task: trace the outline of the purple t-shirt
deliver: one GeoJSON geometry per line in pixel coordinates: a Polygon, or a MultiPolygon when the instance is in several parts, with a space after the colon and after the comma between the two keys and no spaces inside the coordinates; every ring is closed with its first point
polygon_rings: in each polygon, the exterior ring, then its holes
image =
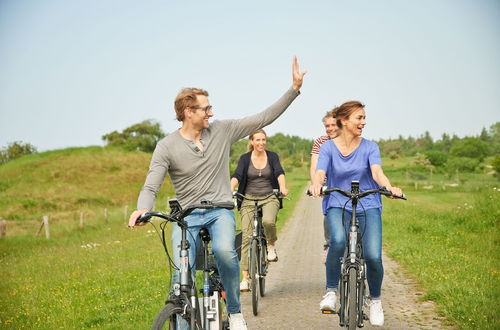
{"type": "MultiPolygon", "coordinates": [[[[377,144],[363,138],[360,144],[350,155],[346,156],[342,155],[332,140],[325,142],[321,147],[318,161],[317,170],[325,170],[327,178],[327,186],[339,188],[346,191],[350,191],[352,180],[358,180],[360,184],[360,191],[364,191],[379,188],[379,186],[373,179],[371,172],[371,166],[375,164],[382,165],[381,161],[379,148],[377,144]]],[[[382,206],[380,194],[372,194],[361,199],[358,205],[357,211],[362,211],[363,209],[382,208],[382,206]]],[[[345,205],[347,210],[352,211],[352,205],[350,201],[346,205],[347,197],[335,192],[329,195],[327,209],[334,207],[341,208],[345,205]]]]}

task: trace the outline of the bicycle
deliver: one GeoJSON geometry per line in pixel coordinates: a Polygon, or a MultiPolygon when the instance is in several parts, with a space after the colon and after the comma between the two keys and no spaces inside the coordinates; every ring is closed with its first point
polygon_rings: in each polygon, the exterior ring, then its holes
{"type": "Polygon", "coordinates": [[[199,235],[201,240],[203,255],[203,260],[199,263],[203,271],[203,282],[202,297],[198,297],[196,285],[192,275],[198,269],[191,269],[189,261],[189,253],[190,245],[187,239],[188,231],[188,223],[183,219],[196,209],[210,209],[219,208],[234,209],[234,204],[213,204],[208,201],[203,201],[199,204],[193,205],[182,209],[177,199],[169,199],[170,213],[152,212],[146,212],[137,219],[135,223],[150,222],[152,217],[158,217],[164,220],[160,223],[161,233],[161,240],[169,261],[179,272],[178,282],[174,284],[165,305],[155,318],[151,329],[178,329],[181,322],[187,322],[191,329],[221,330],[229,328],[228,316],[225,310],[226,301],[224,290],[216,264],[210,260],[213,255],[209,247],[210,235],[206,228],[201,229],[199,235]],[[168,222],[177,223],[181,230],[180,252],[180,264],[178,268],[174,265],[168,251],[165,234],[165,228],[168,222]]]}
{"type": "Polygon", "coordinates": [[[232,193],[236,198],[249,200],[254,202],[255,209],[254,213],[252,239],[251,240],[249,252],[249,269],[251,281],[252,303],[252,309],[254,317],[258,315],[258,305],[259,295],[264,298],[265,294],[265,282],[269,263],[267,259],[267,243],[262,222],[263,213],[262,209],[262,205],[258,205],[258,202],[265,200],[272,196],[276,196],[278,198],[282,198],[277,189],[274,189],[273,192],[265,196],[257,198],[251,198],[237,192],[232,193]]]}
{"type": "MultiPolygon", "coordinates": [[[[362,237],[363,235],[360,230],[359,221],[356,215],[356,209],[360,199],[374,193],[378,193],[387,196],[406,200],[406,196],[400,196],[394,195],[384,187],[377,189],[373,189],[362,192],[359,191],[359,181],[355,180],[351,182],[351,191],[347,192],[339,188],[331,188],[323,187],[321,191],[321,195],[327,195],[333,192],[337,192],[352,200],[352,215],[349,224],[349,230],[346,234],[346,245],[344,255],[341,261],[341,271],[339,285],[339,310],[336,312],[339,316],[339,326],[351,329],[364,326],[364,320],[369,320],[363,309],[364,304],[368,299],[366,288],[366,266],[363,254],[362,237]]],[[[324,310],[323,314],[335,314],[335,312],[324,310]]],[[[342,219],[343,224],[345,219],[342,219]]]]}

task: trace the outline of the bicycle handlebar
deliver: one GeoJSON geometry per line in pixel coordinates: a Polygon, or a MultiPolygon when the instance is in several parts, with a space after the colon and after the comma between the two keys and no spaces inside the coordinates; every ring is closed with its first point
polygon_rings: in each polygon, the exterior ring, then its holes
{"type": "Polygon", "coordinates": [[[262,201],[274,195],[275,196],[280,199],[282,199],[286,197],[280,192],[276,189],[274,189],[273,192],[265,196],[257,198],[252,198],[245,196],[245,195],[238,192],[233,192],[233,197],[244,199],[251,201],[262,201]]]}
{"type": "MultiPolygon", "coordinates": [[[[330,188],[324,185],[321,189],[321,195],[327,195],[333,192],[337,192],[341,194],[350,199],[355,198],[359,199],[374,193],[379,193],[386,196],[395,198],[400,199],[407,200],[405,195],[400,196],[392,194],[391,192],[384,187],[368,190],[363,192],[355,193],[348,192],[339,188],[333,188],[335,187],[330,188]]],[[[308,189],[306,194],[310,196],[312,195],[308,189]]]]}
{"type": "Polygon", "coordinates": [[[158,217],[169,221],[178,223],[181,227],[187,225],[183,219],[186,217],[196,209],[213,209],[218,208],[231,209],[231,211],[234,207],[233,203],[213,203],[209,201],[201,201],[201,204],[194,204],[182,209],[179,204],[171,213],[153,212],[146,212],[141,215],[137,218],[136,223],[149,222],[152,217],[158,217]]]}

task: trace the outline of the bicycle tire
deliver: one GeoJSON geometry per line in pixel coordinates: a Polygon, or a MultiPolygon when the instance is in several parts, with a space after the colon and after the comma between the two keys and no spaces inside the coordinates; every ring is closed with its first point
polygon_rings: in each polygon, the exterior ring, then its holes
{"type": "Polygon", "coordinates": [[[258,312],[258,303],[260,287],[259,283],[258,274],[258,246],[257,241],[255,238],[252,242],[250,252],[250,271],[251,281],[252,303],[252,308],[254,316],[257,316],[258,312]]]}
{"type": "Polygon", "coordinates": [[[164,329],[177,330],[177,324],[176,322],[177,318],[182,318],[181,314],[182,314],[183,310],[181,306],[175,305],[174,303],[168,302],[160,311],[155,318],[151,330],[159,330],[164,329]]]}
{"type": "Polygon", "coordinates": [[[229,328],[229,322],[226,304],[226,300],[222,294],[219,294],[219,311],[218,309],[219,317],[219,329],[224,330],[228,330],[229,328]]]}
{"type": "Polygon", "coordinates": [[[353,330],[357,328],[357,314],[358,316],[357,305],[358,301],[357,296],[357,278],[356,269],[353,267],[349,269],[348,290],[348,329],[353,330]]]}
{"type": "Polygon", "coordinates": [[[260,296],[263,297],[265,296],[265,285],[267,269],[268,262],[267,259],[267,248],[264,240],[263,239],[261,247],[259,251],[259,276],[259,288],[260,296]]]}

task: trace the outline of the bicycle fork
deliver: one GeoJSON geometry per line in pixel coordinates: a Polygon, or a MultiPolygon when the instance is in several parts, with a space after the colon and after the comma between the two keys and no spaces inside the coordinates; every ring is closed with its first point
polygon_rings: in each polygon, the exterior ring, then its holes
{"type": "Polygon", "coordinates": [[[222,330],[219,327],[221,316],[221,308],[219,305],[220,292],[216,289],[211,289],[210,285],[209,262],[209,252],[208,245],[210,239],[206,237],[202,237],[203,243],[204,259],[204,263],[203,267],[204,271],[203,293],[203,297],[199,297],[200,303],[203,307],[199,310],[202,314],[203,318],[203,329],[210,330],[222,330]]]}

